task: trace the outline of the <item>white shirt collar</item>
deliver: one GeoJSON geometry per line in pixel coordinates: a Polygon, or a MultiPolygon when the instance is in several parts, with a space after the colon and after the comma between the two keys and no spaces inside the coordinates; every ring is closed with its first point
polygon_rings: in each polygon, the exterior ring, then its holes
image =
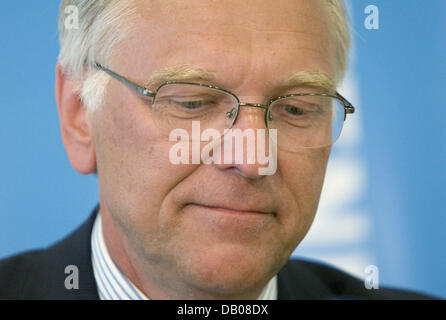
{"type": "MultiPolygon", "coordinates": [[[[149,298],[136,287],[118,268],[111,258],[108,251],[103,237],[102,228],[102,223],[100,213],[98,213],[94,223],[91,239],[92,261],[93,269],[99,296],[101,300],[149,300],[149,298]]],[[[277,276],[274,276],[268,283],[257,300],[277,300],[277,276]]]]}

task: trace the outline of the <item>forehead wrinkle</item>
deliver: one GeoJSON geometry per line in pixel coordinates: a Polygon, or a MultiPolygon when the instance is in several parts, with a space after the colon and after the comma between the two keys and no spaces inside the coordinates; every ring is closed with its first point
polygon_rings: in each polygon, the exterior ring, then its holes
{"type": "Polygon", "coordinates": [[[287,87],[299,87],[306,86],[313,87],[321,89],[326,92],[333,93],[335,92],[335,83],[327,73],[316,71],[311,72],[305,71],[299,71],[291,76],[284,84],[287,87]]]}
{"type": "Polygon", "coordinates": [[[163,83],[169,81],[176,81],[199,80],[213,82],[217,82],[218,79],[216,71],[192,65],[183,64],[181,65],[171,66],[160,69],[154,72],[150,78],[144,85],[146,87],[156,84],[163,83]]]}

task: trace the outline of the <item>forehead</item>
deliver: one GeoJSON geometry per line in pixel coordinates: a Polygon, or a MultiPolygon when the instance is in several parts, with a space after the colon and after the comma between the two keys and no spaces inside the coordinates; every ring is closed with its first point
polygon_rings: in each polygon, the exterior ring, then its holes
{"type": "Polygon", "coordinates": [[[128,66],[130,72],[141,80],[145,80],[153,73],[160,69],[177,65],[194,65],[216,71],[218,77],[226,80],[236,87],[247,81],[272,81],[281,77],[285,79],[300,71],[318,71],[332,75],[334,71],[334,47],[331,32],[331,22],[325,0],[247,0],[243,1],[237,0],[214,1],[204,0],[143,0],[137,2],[137,13],[134,36],[126,40],[117,55],[117,60],[128,66]],[[129,54],[132,58],[130,64],[129,54]]]}

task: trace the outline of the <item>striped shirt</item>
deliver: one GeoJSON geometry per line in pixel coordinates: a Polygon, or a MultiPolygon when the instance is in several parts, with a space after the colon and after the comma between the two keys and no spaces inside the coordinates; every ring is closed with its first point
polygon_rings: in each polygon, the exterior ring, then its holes
{"type": "MultiPolygon", "coordinates": [[[[149,298],[134,285],[119,269],[110,257],[103,236],[102,229],[102,225],[100,213],[98,213],[94,223],[91,239],[92,261],[93,269],[99,296],[101,300],[149,300],[149,298]]],[[[257,300],[277,300],[277,276],[274,276],[268,283],[257,300]]]]}

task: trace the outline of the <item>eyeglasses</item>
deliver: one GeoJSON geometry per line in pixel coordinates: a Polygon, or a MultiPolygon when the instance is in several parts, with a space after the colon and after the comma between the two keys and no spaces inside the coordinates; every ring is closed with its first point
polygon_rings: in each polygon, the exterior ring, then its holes
{"type": "Polygon", "coordinates": [[[169,81],[162,84],[153,92],[135,83],[95,62],[95,67],[105,72],[142,96],[151,106],[153,119],[158,128],[167,134],[175,129],[183,129],[192,136],[192,121],[199,121],[201,133],[207,129],[215,129],[222,132],[233,127],[236,122],[242,107],[255,107],[263,110],[265,125],[268,130],[277,129],[277,143],[279,147],[290,150],[294,150],[302,148],[317,148],[332,145],[340,136],[347,114],[352,114],[356,111],[352,104],[339,94],[303,93],[289,94],[271,99],[266,105],[240,102],[239,98],[231,92],[221,88],[206,84],[180,81],[169,81]]]}

